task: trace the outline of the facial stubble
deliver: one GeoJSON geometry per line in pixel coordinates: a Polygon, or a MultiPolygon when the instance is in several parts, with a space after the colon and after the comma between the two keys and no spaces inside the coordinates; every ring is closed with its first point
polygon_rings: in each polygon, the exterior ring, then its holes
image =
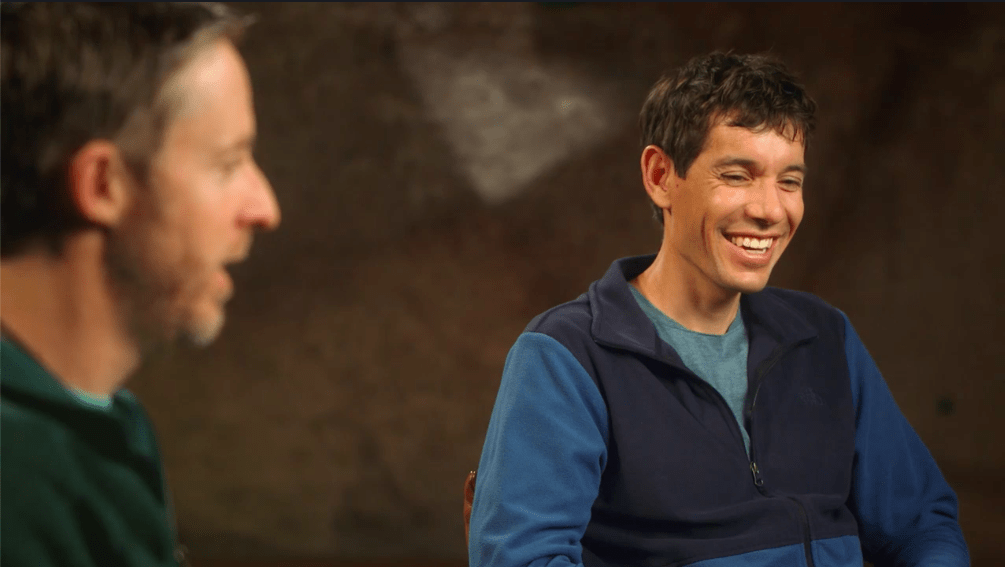
{"type": "Polygon", "coordinates": [[[123,226],[107,233],[105,263],[121,314],[123,323],[143,354],[183,339],[196,346],[207,346],[218,336],[224,324],[223,298],[212,297],[211,301],[218,302],[212,315],[197,312],[204,295],[209,294],[210,280],[209,270],[187,249],[177,250],[178,238],[185,236],[171,233],[169,220],[165,218],[163,207],[148,190],[135,206],[123,226]]]}

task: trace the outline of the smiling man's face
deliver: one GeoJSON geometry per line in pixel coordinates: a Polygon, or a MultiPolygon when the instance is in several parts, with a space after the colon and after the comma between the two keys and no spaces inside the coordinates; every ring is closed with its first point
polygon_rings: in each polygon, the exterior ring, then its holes
{"type": "Polygon", "coordinates": [[[805,175],[804,146],[801,137],[794,140],[771,129],[755,131],[742,127],[729,126],[720,120],[710,131],[703,151],[692,164],[684,180],[671,173],[667,180],[671,205],[668,215],[665,210],[665,245],[669,245],[669,252],[684,261],[676,263],[688,271],[684,278],[703,289],[698,292],[725,293],[752,293],[764,289],[773,268],[795,233],[803,215],[802,187],[805,175]]]}
{"type": "Polygon", "coordinates": [[[233,293],[233,283],[224,266],[247,257],[255,229],[271,230],[279,224],[279,210],[271,187],[252,157],[256,128],[249,77],[239,53],[229,41],[221,40],[203,50],[175,78],[179,93],[183,93],[179,109],[165,130],[162,146],[150,161],[148,182],[136,188],[136,198],[127,223],[109,236],[108,263],[113,279],[118,283],[128,318],[141,343],[160,342],[184,335],[197,344],[208,344],[218,335],[224,321],[224,305],[233,293]]]}

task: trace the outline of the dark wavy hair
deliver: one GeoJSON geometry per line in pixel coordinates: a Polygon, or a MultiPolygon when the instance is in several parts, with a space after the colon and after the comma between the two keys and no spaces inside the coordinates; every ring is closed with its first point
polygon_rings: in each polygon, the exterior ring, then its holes
{"type": "MultiPolygon", "coordinates": [[[[708,55],[694,58],[675,71],[662,77],[650,91],[643,105],[639,119],[642,146],[654,145],[662,149],[672,161],[677,175],[684,179],[690,167],[704,148],[710,130],[720,120],[725,120],[727,124],[755,130],[770,128],[781,134],[789,132],[793,139],[801,139],[806,146],[814,128],[816,104],[796,78],[780,61],[769,55],[741,55],[730,53],[715,52],[708,55]]],[[[663,223],[661,211],[653,204],[657,219],[663,223]]]]}
{"type": "Polygon", "coordinates": [[[180,101],[164,87],[197,52],[221,37],[237,42],[251,21],[216,3],[38,3],[0,3],[0,214],[0,255],[6,258],[40,241],[58,254],[66,234],[86,226],[67,190],[66,175],[71,157],[90,140],[107,139],[117,144],[137,178],[145,180],[147,164],[160,145],[165,127],[180,101]]]}

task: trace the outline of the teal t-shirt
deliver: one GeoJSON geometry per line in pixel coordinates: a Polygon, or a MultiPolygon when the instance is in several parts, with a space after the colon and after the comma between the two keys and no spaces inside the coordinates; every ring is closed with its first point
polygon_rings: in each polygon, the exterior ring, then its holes
{"type": "Polygon", "coordinates": [[[743,408],[747,391],[747,372],[748,338],[739,308],[733,322],[723,335],[704,334],[687,329],[661,311],[633,286],[629,286],[639,305],[653,323],[660,338],[677,352],[688,369],[714,387],[723,397],[738,422],[748,456],[750,443],[749,436],[743,424],[743,408]]]}
{"type": "Polygon", "coordinates": [[[77,389],[68,389],[69,392],[79,401],[88,406],[101,410],[110,410],[113,405],[113,398],[109,396],[102,396],[93,394],[77,389]]]}

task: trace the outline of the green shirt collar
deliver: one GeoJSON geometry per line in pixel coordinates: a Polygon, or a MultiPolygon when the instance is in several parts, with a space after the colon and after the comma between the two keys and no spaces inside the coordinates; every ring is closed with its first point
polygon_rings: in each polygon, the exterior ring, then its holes
{"type": "Polygon", "coordinates": [[[127,392],[121,391],[112,397],[95,396],[78,390],[67,388],[18,344],[5,336],[0,343],[0,382],[5,390],[9,389],[62,405],[91,408],[106,411],[110,410],[116,397],[129,396],[127,392]]]}

